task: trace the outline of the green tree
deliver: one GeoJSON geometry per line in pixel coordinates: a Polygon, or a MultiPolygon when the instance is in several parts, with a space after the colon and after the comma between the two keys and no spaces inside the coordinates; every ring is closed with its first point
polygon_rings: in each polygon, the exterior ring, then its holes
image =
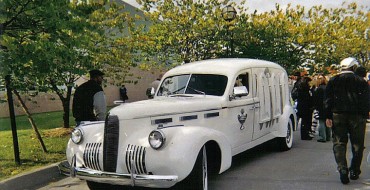
{"type": "Polygon", "coordinates": [[[306,41],[301,41],[301,43],[297,43],[297,39],[300,35],[300,31],[303,25],[301,19],[304,14],[304,8],[299,6],[295,8],[291,8],[290,5],[283,11],[277,3],[276,9],[269,12],[259,13],[255,12],[251,14],[246,14],[240,15],[239,20],[237,23],[236,47],[238,47],[239,57],[244,57],[262,59],[276,62],[288,70],[292,70],[301,65],[304,61],[304,51],[307,46],[306,41]]]}
{"type": "Polygon", "coordinates": [[[234,57],[243,57],[263,59],[277,62],[290,72],[307,66],[316,72],[321,72],[334,63],[338,63],[340,59],[349,56],[357,57],[366,67],[369,61],[369,12],[364,12],[353,3],[348,5],[343,4],[343,8],[331,9],[324,9],[321,5],[307,9],[302,6],[291,7],[290,5],[283,9],[277,3],[275,10],[261,13],[249,13],[244,1],[237,5],[228,1],[174,1],[170,0],[150,1],[144,1],[138,0],[147,16],[154,24],[142,33],[137,35],[140,49],[145,61],[149,63],[180,63],[210,58],[225,57],[225,50],[230,40],[232,40],[234,52],[232,53],[234,57]],[[233,21],[227,22],[222,19],[221,11],[228,3],[237,8],[238,15],[233,21]]]}
{"type": "Polygon", "coordinates": [[[333,64],[338,64],[341,59],[350,56],[356,57],[363,65],[367,66],[369,58],[369,39],[366,37],[369,33],[369,15],[363,12],[353,3],[344,8],[325,9],[321,6],[316,6],[306,11],[304,7],[298,6],[294,8],[289,5],[283,11],[277,3],[276,9],[268,13],[257,14],[256,12],[250,15],[242,15],[238,28],[243,31],[238,34],[248,37],[242,40],[236,40],[241,43],[237,45],[241,48],[242,56],[259,58],[273,61],[279,63],[290,72],[301,67],[306,67],[311,68],[311,73],[318,72],[327,72],[326,69],[333,64]]]}
{"type": "Polygon", "coordinates": [[[226,23],[222,18],[221,11],[229,1],[225,1],[211,0],[207,1],[177,0],[143,1],[138,0],[138,3],[142,6],[147,18],[153,23],[144,32],[138,35],[137,41],[139,42],[140,52],[143,55],[142,64],[146,63],[150,65],[160,63],[169,65],[173,64],[186,63],[198,60],[218,57],[220,54],[224,54],[225,40],[223,36],[224,30],[226,23]]]}
{"type": "Polygon", "coordinates": [[[317,40],[311,42],[311,46],[315,48],[311,58],[318,64],[318,68],[327,67],[333,64],[338,64],[341,59],[351,56],[357,58],[361,64],[369,69],[370,42],[369,38],[370,20],[369,22],[370,15],[368,11],[364,12],[365,7],[359,8],[354,2],[345,7],[333,9],[325,9],[320,6],[312,8],[309,13],[311,28],[316,28],[316,31],[312,35],[317,36],[317,40]]]}
{"type": "Polygon", "coordinates": [[[107,1],[66,1],[54,0],[49,1],[35,0],[37,1],[25,0],[19,1],[3,0],[1,11],[5,13],[1,20],[2,35],[1,40],[3,63],[2,75],[11,74],[19,89],[25,90],[29,87],[35,88],[38,91],[52,91],[56,93],[62,102],[64,113],[63,117],[64,123],[64,127],[69,127],[69,119],[70,101],[75,81],[82,75],[92,68],[103,69],[110,69],[130,64],[119,58],[125,57],[125,51],[128,43],[121,45],[123,38],[117,37],[117,33],[122,32],[123,24],[121,23],[128,21],[127,15],[123,10],[124,7],[107,1]]]}

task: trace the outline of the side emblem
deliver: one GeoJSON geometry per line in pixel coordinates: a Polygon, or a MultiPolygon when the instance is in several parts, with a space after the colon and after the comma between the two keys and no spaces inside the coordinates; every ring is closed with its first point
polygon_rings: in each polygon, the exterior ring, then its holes
{"type": "Polygon", "coordinates": [[[247,114],[245,113],[244,109],[241,109],[241,114],[238,115],[238,120],[241,125],[240,128],[240,130],[246,129],[245,128],[244,124],[247,118],[247,114]]]}

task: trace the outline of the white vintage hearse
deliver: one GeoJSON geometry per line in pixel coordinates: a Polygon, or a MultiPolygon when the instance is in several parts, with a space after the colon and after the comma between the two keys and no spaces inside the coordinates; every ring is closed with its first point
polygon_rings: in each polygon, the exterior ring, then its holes
{"type": "Polygon", "coordinates": [[[67,159],[70,167],[60,164],[61,173],[86,180],[90,189],[107,189],[111,184],[116,185],[137,186],[159,188],[169,188],[180,182],[191,184],[193,189],[207,189],[209,172],[222,173],[231,166],[232,156],[270,140],[276,140],[281,150],[288,150],[292,147],[293,139],[293,132],[296,128],[296,116],[290,102],[290,96],[288,88],[288,77],[286,71],[279,65],[268,61],[249,59],[213,59],[185,64],[170,70],[163,77],[160,85],[153,99],[123,104],[111,109],[105,121],[82,124],[74,129],[67,147],[67,159]]]}

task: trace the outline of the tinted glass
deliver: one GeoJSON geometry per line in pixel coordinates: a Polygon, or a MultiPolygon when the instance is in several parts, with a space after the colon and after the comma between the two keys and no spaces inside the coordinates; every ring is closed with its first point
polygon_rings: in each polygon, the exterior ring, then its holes
{"type": "Polygon", "coordinates": [[[157,96],[163,96],[179,94],[200,94],[220,96],[224,94],[227,83],[227,77],[222,75],[202,74],[194,74],[190,75],[184,75],[172,76],[165,79],[161,85],[159,90],[157,96]]]}

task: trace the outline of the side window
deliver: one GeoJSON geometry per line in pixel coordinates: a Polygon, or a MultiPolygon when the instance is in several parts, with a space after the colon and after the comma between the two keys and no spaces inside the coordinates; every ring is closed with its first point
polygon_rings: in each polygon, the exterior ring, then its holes
{"type": "Polygon", "coordinates": [[[242,73],[244,74],[240,74],[236,79],[235,86],[245,86],[249,91],[249,74],[247,73],[242,73]]]}
{"type": "Polygon", "coordinates": [[[239,97],[246,96],[248,95],[250,91],[249,84],[249,73],[243,73],[239,75],[236,78],[234,86],[234,94],[239,97]]]}

